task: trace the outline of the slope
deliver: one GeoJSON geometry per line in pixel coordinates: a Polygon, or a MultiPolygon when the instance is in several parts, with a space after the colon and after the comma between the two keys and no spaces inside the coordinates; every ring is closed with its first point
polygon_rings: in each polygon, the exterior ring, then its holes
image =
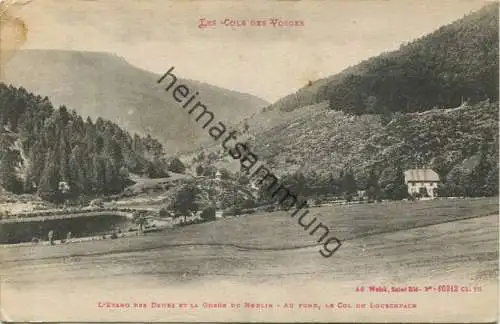
{"type": "Polygon", "coordinates": [[[381,113],[398,111],[405,112],[425,111],[434,107],[451,108],[456,107],[466,100],[476,102],[489,98],[495,101],[498,97],[498,3],[494,2],[479,10],[414,41],[402,44],[399,50],[385,53],[368,59],[337,74],[311,83],[265,108],[262,112],[278,110],[282,112],[288,112],[304,106],[316,104],[326,100],[330,100],[330,108],[358,114],[367,113],[381,113]]]}
{"type": "Polygon", "coordinates": [[[162,158],[163,149],[160,143],[150,137],[141,138],[137,135],[132,136],[114,123],[98,118],[94,124],[90,119],[85,120],[79,115],[63,106],[55,110],[47,97],[43,98],[27,91],[23,88],[17,88],[0,84],[0,187],[17,194],[28,193],[36,193],[45,200],[56,202],[68,200],[83,200],[87,197],[118,193],[130,182],[129,171],[151,177],[167,177],[166,165],[162,158]]]}
{"type": "MultiPolygon", "coordinates": [[[[400,50],[371,58],[336,75],[312,83],[295,93],[281,99],[254,116],[242,122],[239,129],[246,129],[255,153],[278,174],[288,174],[296,171],[313,172],[311,182],[319,173],[338,174],[347,167],[352,167],[361,178],[374,167],[383,175],[385,169],[420,167],[433,167],[444,178],[453,170],[466,168],[468,173],[477,166],[482,148],[490,165],[498,165],[498,122],[498,4],[490,4],[480,10],[411,43],[402,46],[400,50]],[[441,84],[437,76],[449,82],[441,84]],[[364,87],[372,81],[376,87],[364,87]],[[427,64],[424,70],[421,64],[427,64]],[[423,59],[426,53],[428,60],[423,59]]],[[[499,169],[492,167],[489,178],[499,169]]]]}
{"type": "Polygon", "coordinates": [[[290,173],[299,169],[321,171],[321,170],[338,172],[348,164],[360,171],[365,172],[374,165],[385,166],[399,164],[403,167],[414,167],[428,165],[446,174],[454,165],[478,153],[479,147],[484,140],[488,140],[490,150],[493,158],[497,157],[498,136],[492,136],[498,127],[498,104],[485,102],[446,110],[434,110],[424,113],[402,114],[394,117],[391,123],[383,125],[380,117],[375,115],[349,116],[342,112],[329,110],[327,102],[321,104],[300,108],[295,112],[298,116],[260,133],[254,140],[255,150],[259,157],[275,168],[278,173],[290,173]]]}
{"type": "MultiPolygon", "coordinates": [[[[113,120],[130,131],[142,134],[150,134],[161,141],[170,154],[178,151],[191,150],[207,140],[197,124],[190,120],[188,116],[171,97],[155,84],[159,75],[136,68],[118,56],[106,53],[51,50],[26,50],[18,53],[4,68],[4,81],[18,86],[22,86],[34,92],[46,94],[55,106],[67,105],[83,116],[98,117],[113,120]]],[[[268,103],[252,95],[237,92],[190,80],[182,80],[189,88],[198,90],[200,99],[222,120],[235,123],[257,111],[268,103]]],[[[175,74],[180,78],[179,72],[175,74]]]]}

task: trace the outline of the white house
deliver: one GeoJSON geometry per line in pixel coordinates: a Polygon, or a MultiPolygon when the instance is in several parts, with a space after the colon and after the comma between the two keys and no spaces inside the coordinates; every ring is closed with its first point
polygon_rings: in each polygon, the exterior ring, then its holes
{"type": "Polygon", "coordinates": [[[425,188],[429,197],[433,198],[437,197],[437,187],[440,181],[439,176],[436,172],[431,169],[409,169],[404,172],[405,183],[408,187],[408,191],[409,195],[421,193],[424,189],[420,188],[425,188]]]}

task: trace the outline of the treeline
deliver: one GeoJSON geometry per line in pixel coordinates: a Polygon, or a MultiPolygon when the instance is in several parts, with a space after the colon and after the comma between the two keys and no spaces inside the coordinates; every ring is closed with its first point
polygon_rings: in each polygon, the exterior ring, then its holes
{"type": "Polygon", "coordinates": [[[445,108],[456,107],[466,100],[471,104],[488,98],[495,102],[498,98],[498,45],[498,4],[494,3],[485,7],[481,10],[449,25],[443,27],[431,34],[401,47],[399,51],[382,55],[372,60],[365,73],[351,75],[338,84],[326,88],[331,109],[339,110],[358,115],[367,113],[388,114],[395,112],[414,112],[427,110],[436,107],[445,108]]]}
{"type": "MultiPolygon", "coordinates": [[[[381,199],[398,200],[408,197],[407,188],[404,181],[403,170],[399,167],[395,167],[390,174],[386,172],[382,174],[373,169],[366,175],[356,174],[354,170],[350,167],[346,167],[340,174],[334,175],[333,173],[326,171],[317,172],[311,171],[304,173],[299,171],[293,174],[284,175],[280,180],[280,184],[287,189],[293,194],[301,199],[316,199],[323,197],[343,199],[351,201],[355,198],[366,199],[370,201],[380,201],[381,199]]],[[[267,190],[266,185],[259,186],[259,194],[260,200],[270,202],[280,197],[272,197],[272,190],[267,190]]]]}
{"type": "Polygon", "coordinates": [[[468,170],[464,168],[456,167],[449,172],[443,182],[438,188],[438,195],[448,197],[474,197],[497,196],[499,192],[499,175],[498,154],[495,158],[491,158],[491,148],[485,143],[481,145],[478,161],[472,170],[468,170]]]}
{"type": "MultiPolygon", "coordinates": [[[[377,167],[371,168],[368,173],[364,172],[357,172],[348,166],[336,176],[326,171],[319,172],[311,171],[306,173],[300,172],[283,176],[279,182],[294,195],[303,199],[316,199],[324,197],[344,199],[351,202],[353,199],[373,201],[410,199],[419,198],[420,194],[413,196],[408,195],[408,188],[405,183],[404,170],[398,165],[381,170],[377,167]]],[[[498,163],[490,158],[488,144],[482,146],[478,161],[471,170],[457,168],[450,172],[447,177],[442,177],[436,193],[440,197],[488,197],[498,195],[499,187],[499,170],[498,163]]],[[[265,186],[261,186],[259,197],[263,200],[270,202],[273,198],[265,186]]],[[[421,195],[428,196],[432,194],[428,192],[421,195]]]]}
{"type": "Polygon", "coordinates": [[[350,167],[347,167],[336,177],[331,173],[327,175],[323,173],[310,172],[306,176],[302,175],[300,176],[294,175],[285,177],[285,181],[289,182],[291,179],[291,187],[296,188],[300,182],[302,190],[304,196],[308,192],[305,190],[308,186],[309,192],[308,196],[335,196],[350,201],[356,196],[360,195],[370,201],[385,199],[394,200],[400,200],[408,197],[407,190],[404,180],[403,169],[398,166],[383,174],[373,167],[367,174],[358,173],[350,167]],[[309,185],[304,185],[306,181],[309,185]]]}
{"type": "Polygon", "coordinates": [[[145,175],[151,177],[167,177],[162,145],[151,137],[141,138],[137,134],[131,135],[112,122],[99,118],[94,122],[89,118],[85,119],[63,106],[55,110],[47,97],[43,98],[28,92],[24,89],[0,84],[0,186],[13,193],[37,193],[44,199],[55,202],[76,198],[83,194],[91,196],[116,193],[122,190],[129,182],[129,172],[145,175]]]}

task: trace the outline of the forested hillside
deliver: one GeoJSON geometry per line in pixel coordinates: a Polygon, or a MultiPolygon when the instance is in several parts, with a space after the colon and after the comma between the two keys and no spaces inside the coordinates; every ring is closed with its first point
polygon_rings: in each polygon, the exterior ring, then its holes
{"type": "Polygon", "coordinates": [[[267,107],[259,114],[243,122],[240,127],[249,139],[254,152],[293,188],[306,194],[350,194],[376,186],[392,188],[401,184],[403,170],[411,168],[431,168],[438,172],[442,182],[439,194],[443,196],[489,196],[498,194],[498,87],[498,3],[493,3],[426,36],[401,46],[399,50],[370,58],[333,76],[313,82],[267,107]]]}
{"type": "Polygon", "coordinates": [[[331,108],[355,114],[372,113],[384,114],[394,112],[409,112],[424,111],[434,107],[447,108],[455,107],[466,101],[472,104],[488,98],[495,102],[498,98],[498,4],[495,3],[450,25],[442,27],[433,33],[403,46],[396,52],[374,59],[365,73],[358,75],[351,75],[338,85],[330,86],[327,90],[331,108]]]}
{"type": "Polygon", "coordinates": [[[382,185],[390,183],[403,169],[428,167],[437,171],[446,186],[445,190],[454,190],[450,195],[485,196],[498,194],[498,102],[483,101],[474,105],[467,105],[451,109],[436,109],[421,113],[395,114],[390,122],[386,124],[381,116],[375,115],[352,116],[341,111],[331,111],[326,103],[300,109],[308,112],[258,134],[251,144],[256,154],[288,183],[292,174],[295,179],[290,186],[299,191],[336,194],[342,193],[341,181],[346,172],[352,173],[354,179],[353,190],[365,190],[372,176],[382,185]]]}
{"type": "Polygon", "coordinates": [[[482,9],[419,39],[402,45],[399,50],[382,54],[376,57],[371,58],[330,77],[312,82],[296,92],[281,99],[265,109],[288,112],[301,107],[316,104],[328,99],[331,109],[359,115],[367,113],[388,114],[395,112],[412,112],[423,111],[437,107],[445,109],[459,106],[464,101],[474,103],[488,98],[494,102],[498,97],[498,32],[499,26],[498,3],[492,3],[482,9]]]}
{"type": "Polygon", "coordinates": [[[92,196],[120,192],[129,182],[129,172],[155,177],[166,177],[165,164],[162,159],[163,151],[162,145],[156,140],[150,137],[142,138],[136,134],[132,136],[112,122],[98,118],[94,123],[89,117],[85,120],[73,111],[63,106],[55,110],[47,97],[36,96],[22,88],[17,88],[1,83],[0,88],[0,186],[13,193],[37,193],[43,198],[50,201],[59,201],[76,198],[82,195],[92,196]]]}
{"type": "MultiPolygon", "coordinates": [[[[2,69],[3,81],[16,86],[21,86],[30,91],[48,96],[55,106],[66,105],[84,117],[89,116],[95,120],[99,117],[111,120],[121,127],[145,137],[148,134],[159,140],[166,149],[173,154],[197,149],[201,145],[211,145],[213,141],[199,126],[164,89],[167,85],[158,85],[157,81],[171,66],[166,66],[157,74],[135,67],[122,58],[111,53],[55,50],[23,50],[16,53],[2,69]]],[[[196,81],[184,79],[184,71],[176,67],[173,73],[178,79],[177,83],[185,84],[189,89],[197,90],[200,94],[198,98],[221,120],[228,123],[236,123],[258,111],[269,103],[259,98],[248,94],[237,92],[196,81]]]]}

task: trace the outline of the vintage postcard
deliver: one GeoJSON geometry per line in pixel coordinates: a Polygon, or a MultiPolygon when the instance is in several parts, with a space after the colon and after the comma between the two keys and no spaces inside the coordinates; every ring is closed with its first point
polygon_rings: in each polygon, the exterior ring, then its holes
{"type": "Polygon", "coordinates": [[[499,119],[499,3],[479,0],[300,1],[80,0],[1,0],[0,9],[0,313],[3,322],[472,322],[498,321],[499,119]]]}

